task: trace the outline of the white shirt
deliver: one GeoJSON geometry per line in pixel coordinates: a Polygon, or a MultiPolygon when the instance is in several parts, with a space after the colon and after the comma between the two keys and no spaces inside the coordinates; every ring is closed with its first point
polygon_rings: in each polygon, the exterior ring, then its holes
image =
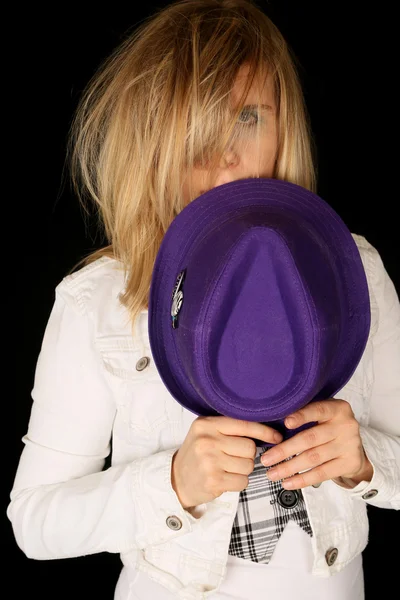
{"type": "MultiPolygon", "coordinates": [[[[194,516],[182,508],[170,483],[172,454],[181,446],[195,416],[173,399],[161,381],[151,355],[147,327],[147,311],[142,311],[132,336],[128,313],[118,300],[124,285],[123,273],[116,261],[104,258],[67,277],[57,286],[54,306],[47,325],[36,369],[31,416],[7,511],[18,546],[29,557],[41,560],[73,557],[102,552],[119,553],[127,573],[144,574],[178,598],[196,600],[214,597],[228,585],[237,570],[228,555],[231,528],[236,512],[240,492],[226,492],[211,502],[200,506],[194,516]],[[111,435],[113,439],[112,466],[103,472],[104,461],[110,452],[111,435]],[[139,372],[135,365],[143,356],[150,359],[147,367],[139,372]]],[[[374,468],[373,480],[348,490],[329,480],[317,488],[306,487],[303,492],[312,529],[311,560],[302,574],[318,587],[321,579],[336,581],[336,576],[358,560],[368,541],[367,503],[386,509],[400,509],[400,305],[395,289],[376,250],[363,237],[355,236],[366,271],[371,299],[372,322],[368,343],[356,372],[337,396],[349,402],[358,421],[365,450],[374,468]],[[330,564],[325,555],[333,550],[338,557],[330,564]]],[[[294,544],[299,553],[304,546],[294,544]]]]}
{"type": "MultiPolygon", "coordinates": [[[[275,549],[269,564],[262,564],[228,555],[226,575],[218,591],[212,595],[213,600],[364,600],[364,585],[362,565],[362,558],[360,554],[343,569],[330,578],[319,578],[312,575],[313,553],[310,538],[295,522],[289,521],[275,549]]],[[[116,588],[114,600],[174,600],[178,597],[158,583],[149,578],[147,574],[124,567],[116,588]]]]}

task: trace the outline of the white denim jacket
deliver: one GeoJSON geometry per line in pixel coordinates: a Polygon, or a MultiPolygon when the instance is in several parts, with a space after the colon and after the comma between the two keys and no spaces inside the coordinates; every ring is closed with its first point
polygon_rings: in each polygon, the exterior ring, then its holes
{"type": "MultiPolygon", "coordinates": [[[[102,552],[120,553],[123,564],[139,569],[183,599],[200,600],[213,595],[224,578],[231,531],[240,492],[226,492],[213,501],[198,507],[194,515],[183,509],[171,485],[171,463],[174,452],[181,446],[196,415],[180,406],[171,396],[161,381],[151,355],[147,327],[147,311],[142,312],[132,336],[127,311],[118,300],[124,285],[123,273],[115,260],[103,258],[64,279],[57,287],[55,301],[45,333],[37,365],[32,395],[34,402],[7,513],[12,525],[17,544],[27,557],[42,560],[67,558],[102,552]],[[102,470],[111,449],[112,436],[112,467],[102,470]]],[[[366,547],[368,536],[367,503],[386,509],[400,509],[400,307],[396,290],[384,267],[377,251],[362,236],[354,235],[367,275],[371,298],[372,322],[368,344],[355,374],[337,396],[349,402],[360,424],[364,447],[374,470],[372,481],[348,490],[331,481],[302,489],[313,531],[314,573],[316,577],[327,577],[339,571],[366,547]]]]}

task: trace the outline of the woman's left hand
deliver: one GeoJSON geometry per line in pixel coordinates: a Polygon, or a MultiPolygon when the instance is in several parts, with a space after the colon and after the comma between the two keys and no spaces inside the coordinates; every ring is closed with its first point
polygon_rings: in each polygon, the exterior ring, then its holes
{"type": "Polygon", "coordinates": [[[263,456],[265,460],[260,461],[266,466],[277,465],[267,471],[268,478],[275,481],[283,479],[282,486],[287,489],[299,489],[331,479],[338,479],[337,483],[346,485],[347,481],[340,481],[350,479],[354,487],[361,481],[371,481],[373,472],[373,468],[364,451],[359,431],[359,424],[355,418],[350,404],[344,400],[331,398],[326,400],[312,402],[289,416],[285,420],[286,428],[296,428],[308,422],[318,421],[318,424],[298,433],[291,438],[280,443],[267,451],[263,456]]]}

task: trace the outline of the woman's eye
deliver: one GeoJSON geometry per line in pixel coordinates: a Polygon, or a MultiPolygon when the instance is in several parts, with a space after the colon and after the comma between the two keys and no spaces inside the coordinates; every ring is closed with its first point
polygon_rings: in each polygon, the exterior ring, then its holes
{"type": "Polygon", "coordinates": [[[243,110],[240,115],[238,120],[240,124],[251,125],[249,126],[255,125],[257,124],[259,119],[258,117],[258,113],[254,111],[244,110],[243,110]]]}

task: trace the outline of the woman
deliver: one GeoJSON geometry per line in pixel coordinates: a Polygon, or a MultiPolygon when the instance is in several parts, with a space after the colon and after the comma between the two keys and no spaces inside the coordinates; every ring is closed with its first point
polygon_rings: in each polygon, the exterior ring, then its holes
{"type": "MultiPolygon", "coordinates": [[[[78,195],[96,203],[109,244],[59,284],[37,364],[31,418],[7,513],[18,545],[28,557],[39,559],[65,558],[103,552],[120,553],[123,566],[114,598],[252,598],[267,590],[271,597],[362,599],[364,594],[361,555],[368,538],[367,504],[395,510],[400,507],[399,442],[399,301],[377,251],[363,238],[355,236],[370,287],[372,316],[370,337],[360,367],[338,398],[329,402],[324,437],[294,439],[277,444],[274,464],[278,464],[275,481],[285,478],[304,493],[300,528],[292,519],[261,561],[241,557],[230,542],[240,492],[248,486],[256,451],[252,437],[276,443],[274,428],[221,417],[204,421],[183,410],[166,392],[152,361],[147,332],[148,295],[154,261],[163,236],[177,213],[201,194],[222,184],[250,177],[276,178],[297,184],[312,191],[316,188],[310,134],[301,89],[291,55],[280,32],[253,2],[242,0],[190,0],[169,5],[147,20],[126,39],[94,77],[81,100],[71,132],[70,153],[72,173],[78,195]],[[217,474],[226,473],[226,490],[205,487],[198,450],[205,436],[214,440],[212,459],[207,464],[217,474]],[[111,468],[102,470],[112,442],[111,468]],[[298,454],[295,468],[288,467],[292,454],[298,454]],[[228,456],[237,458],[234,468],[227,465],[228,456]],[[317,452],[320,463],[310,463],[317,452]]],[[[321,415],[305,409],[297,414],[297,421],[321,421],[321,415]]]]}

